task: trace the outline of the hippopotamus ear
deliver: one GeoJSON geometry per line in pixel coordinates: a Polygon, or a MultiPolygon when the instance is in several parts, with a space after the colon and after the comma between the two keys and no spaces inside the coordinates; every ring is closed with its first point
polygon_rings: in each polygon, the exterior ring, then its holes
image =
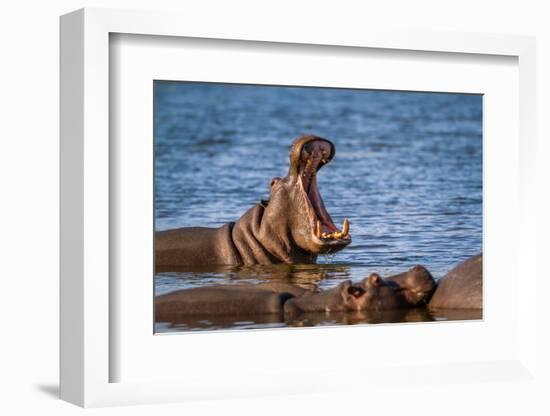
{"type": "Polygon", "coordinates": [[[359,285],[364,288],[375,287],[379,286],[383,284],[383,280],[378,273],[371,273],[370,275],[362,280],[359,285]]]}
{"type": "Polygon", "coordinates": [[[371,275],[364,280],[366,280],[368,285],[372,287],[376,287],[382,285],[383,281],[379,274],[377,273],[371,273],[371,275]]]}
{"type": "Polygon", "coordinates": [[[271,179],[269,187],[271,190],[271,188],[282,180],[280,177],[275,177],[271,179]]]}

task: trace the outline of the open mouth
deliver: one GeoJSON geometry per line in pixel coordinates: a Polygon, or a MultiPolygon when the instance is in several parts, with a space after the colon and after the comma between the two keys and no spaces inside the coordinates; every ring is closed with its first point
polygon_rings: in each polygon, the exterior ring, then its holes
{"type": "Polygon", "coordinates": [[[341,231],[335,226],[330,216],[325,207],[318,188],[316,175],[321,167],[330,162],[333,156],[334,152],[332,144],[326,140],[316,139],[307,142],[302,146],[299,159],[297,172],[305,194],[309,203],[312,229],[315,236],[321,242],[325,244],[348,244],[351,240],[349,233],[349,223],[348,219],[344,219],[341,231]]]}

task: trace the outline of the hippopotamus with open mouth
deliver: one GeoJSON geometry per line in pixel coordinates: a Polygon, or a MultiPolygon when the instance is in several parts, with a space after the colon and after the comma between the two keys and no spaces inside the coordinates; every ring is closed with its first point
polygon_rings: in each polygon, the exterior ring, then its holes
{"type": "Polygon", "coordinates": [[[297,138],[290,149],[290,165],[288,175],[284,178],[273,178],[270,185],[270,198],[266,201],[262,201],[248,210],[243,216],[234,223],[229,223],[217,228],[193,227],[156,232],[156,269],[168,270],[172,267],[212,265],[242,265],[288,263],[315,263],[319,253],[333,253],[342,249],[352,241],[349,232],[349,221],[345,218],[341,231],[336,227],[325,207],[318,189],[316,175],[320,168],[331,161],[335,153],[334,144],[328,140],[317,136],[308,135],[297,138]]]}

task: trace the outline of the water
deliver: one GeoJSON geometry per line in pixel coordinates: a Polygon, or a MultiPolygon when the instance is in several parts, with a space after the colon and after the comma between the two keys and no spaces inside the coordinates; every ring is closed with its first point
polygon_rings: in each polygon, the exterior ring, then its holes
{"type": "MultiPolygon", "coordinates": [[[[268,197],[268,185],[272,177],[286,175],[288,168],[288,149],[294,138],[307,132],[331,139],[336,145],[336,157],[319,172],[318,185],[327,208],[338,227],[346,216],[351,222],[352,244],[332,257],[320,257],[317,265],[303,265],[189,270],[155,274],[156,295],[178,289],[220,283],[227,284],[282,279],[305,285],[316,283],[322,288],[331,287],[344,279],[359,280],[374,270],[383,276],[401,272],[417,264],[424,264],[437,280],[457,263],[481,251],[482,243],[482,96],[476,95],[258,86],[174,82],[155,82],[155,229],[160,230],[189,226],[217,226],[237,219],[251,206],[268,197]]],[[[290,323],[238,321],[191,326],[159,325],[158,331],[190,329],[238,328],[284,326],[290,323]]],[[[332,321],[320,320],[316,325],[332,321]]]]}

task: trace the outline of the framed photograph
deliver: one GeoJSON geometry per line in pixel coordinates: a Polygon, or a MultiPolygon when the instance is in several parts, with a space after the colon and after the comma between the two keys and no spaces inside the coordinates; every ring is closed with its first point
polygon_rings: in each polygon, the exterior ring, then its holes
{"type": "Polygon", "coordinates": [[[531,181],[534,175],[534,39],[502,35],[370,31],[329,33],[320,29],[304,31],[243,23],[238,34],[228,22],[205,27],[188,16],[85,8],[61,17],[61,398],[84,407],[301,393],[376,391],[399,380],[399,389],[419,388],[435,383],[533,380],[536,368],[535,230],[531,181]]]}

